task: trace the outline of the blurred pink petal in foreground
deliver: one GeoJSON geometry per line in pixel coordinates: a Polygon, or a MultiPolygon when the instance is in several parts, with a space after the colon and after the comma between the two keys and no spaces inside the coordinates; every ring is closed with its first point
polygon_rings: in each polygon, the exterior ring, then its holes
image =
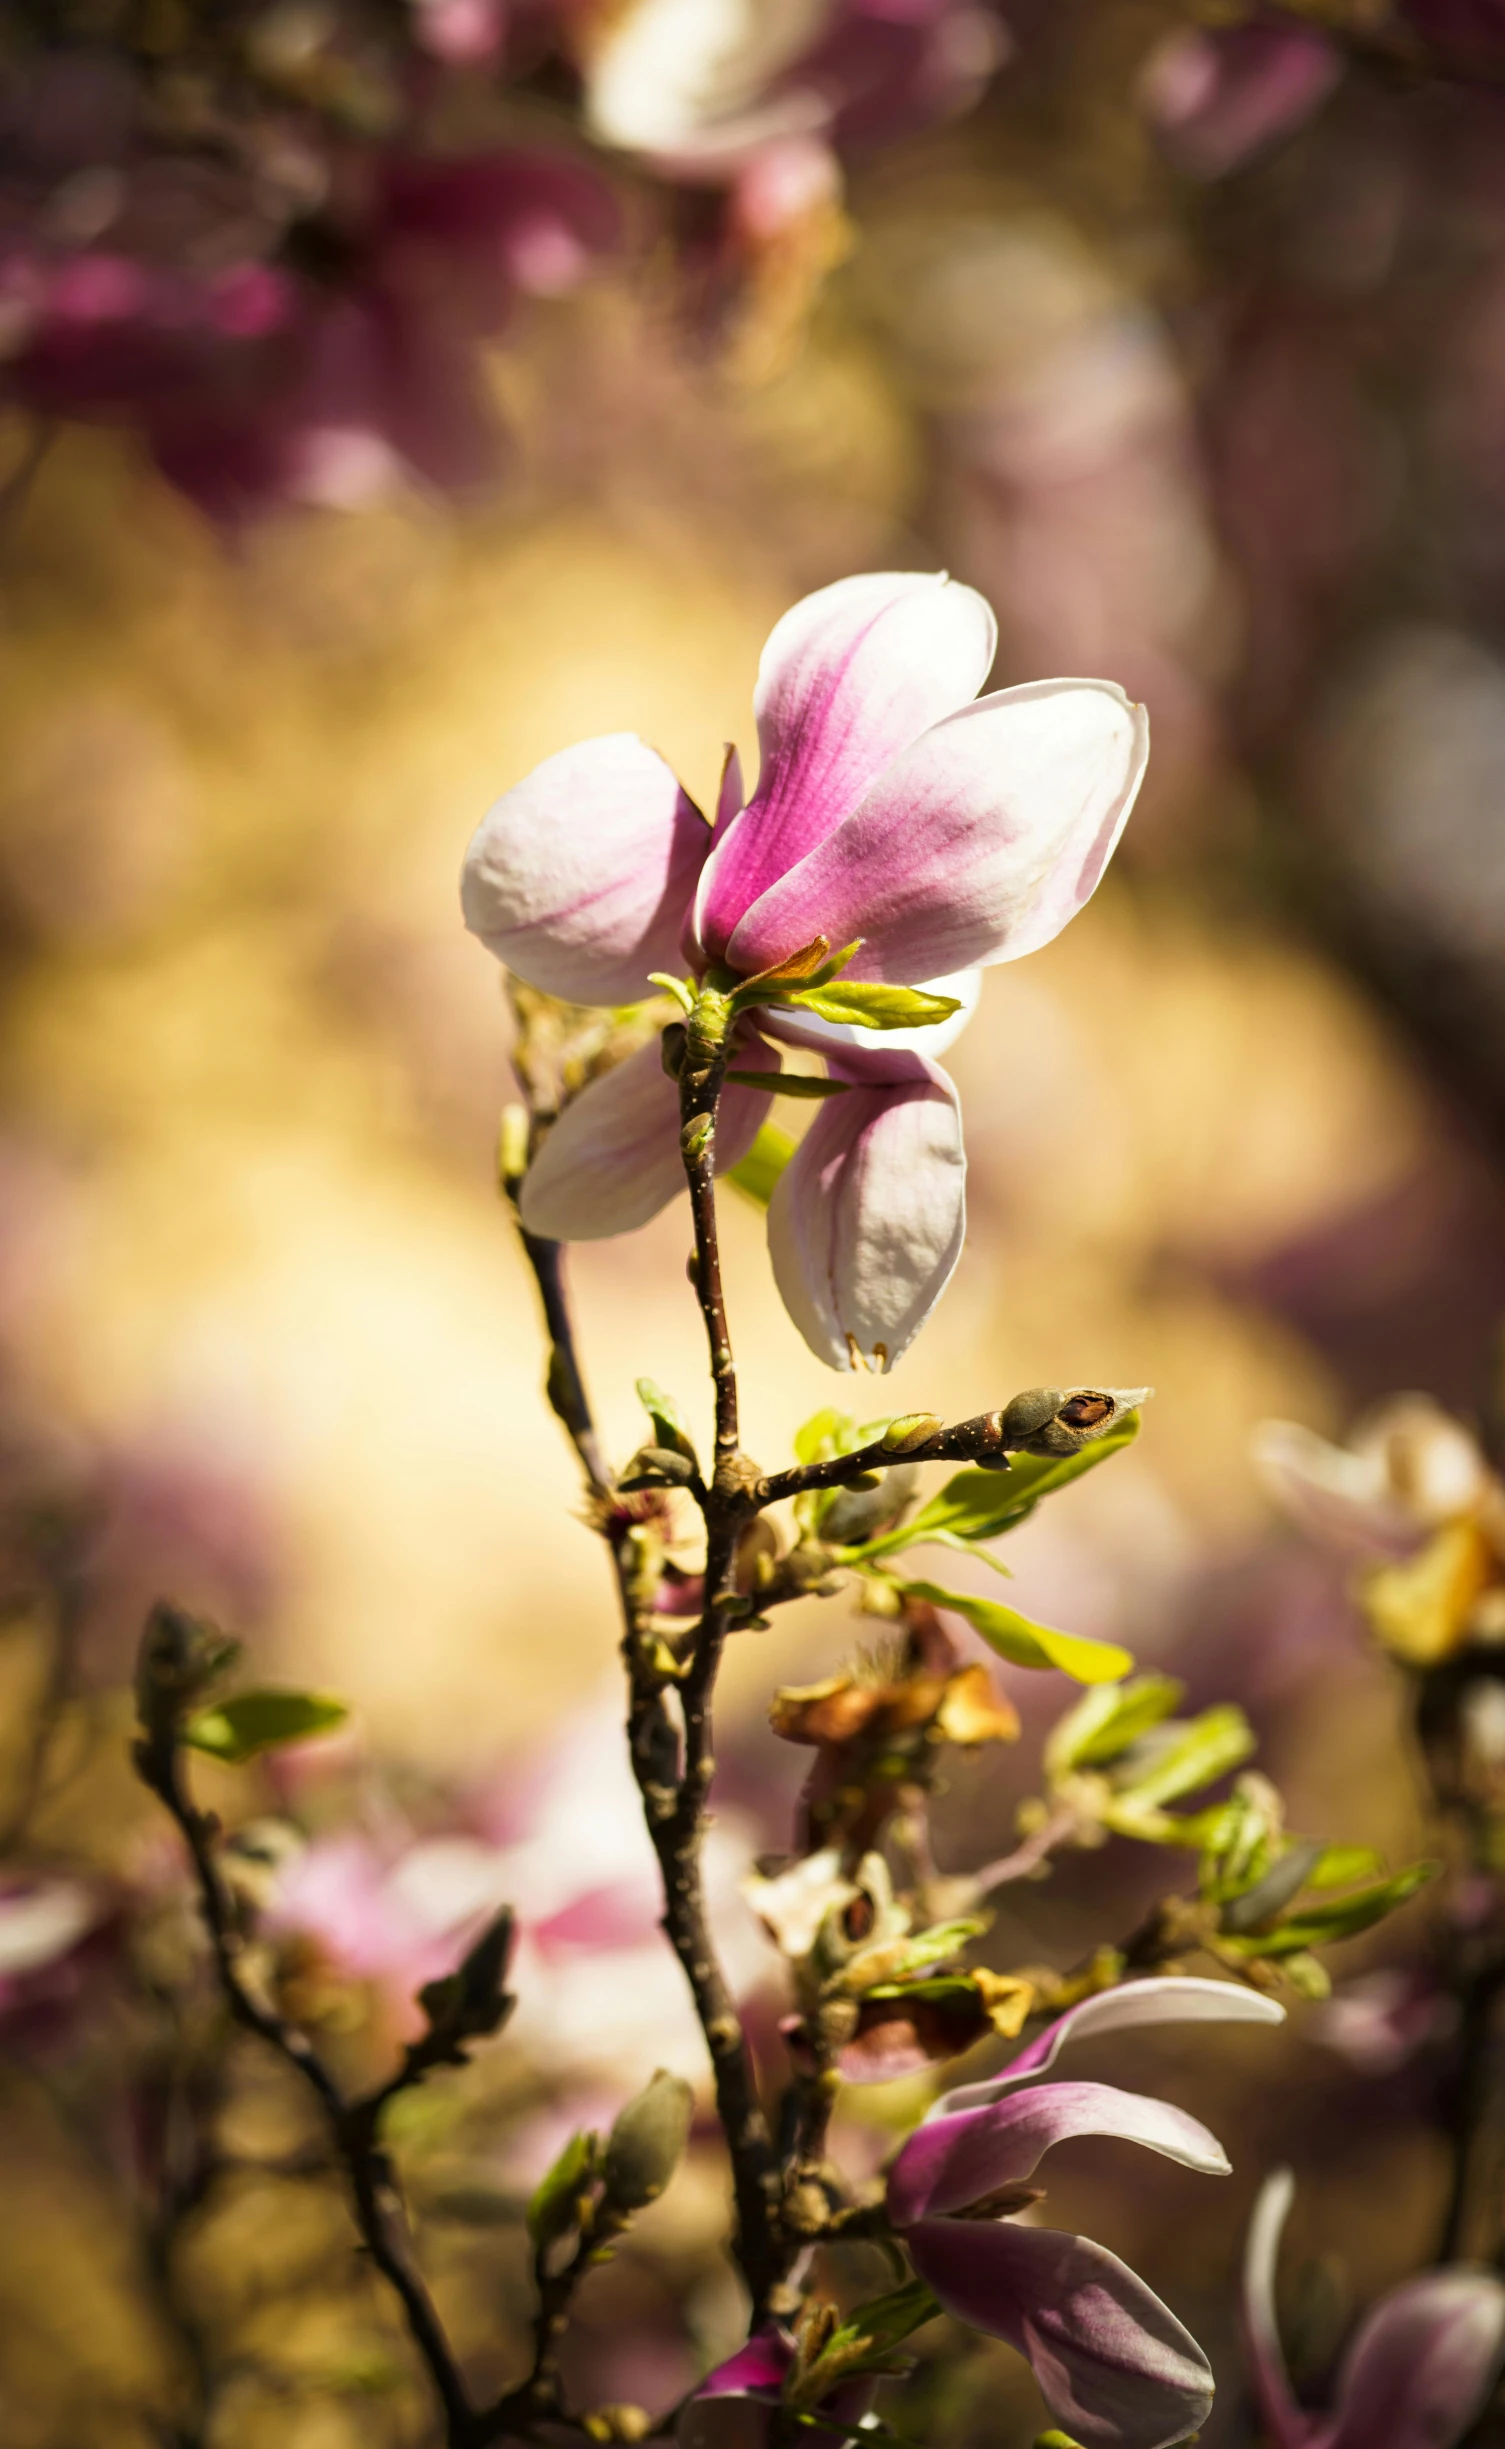
{"type": "Polygon", "coordinates": [[[1272,2173],[1258,2197],[1249,2232],[1244,2275],[1244,2324],[1255,2394],[1274,2449],[1453,2449],[1482,2409],[1505,2354],[1505,2284],[1492,2272],[1462,2266],[1425,2273],[1385,2295],[1359,2326],[1338,2372],[1334,2413],[1323,2417],[1303,2410],[1294,2397],[1281,2349],[1275,2313],[1275,2273],[1281,2235],[1294,2193],[1290,2170],[1272,2173]]]}
{"type": "Polygon", "coordinates": [[[1341,49],[1312,26],[1287,20],[1257,19],[1243,25],[1173,34],[1152,57],[1143,82],[1144,105],[1174,163],[1197,176],[1213,180],[1237,168],[1303,124],[1339,82],[1344,66],[1341,49]]]}
{"type": "MultiPolygon", "coordinates": [[[[754,702],[762,759],[757,790],[745,804],[733,754],[714,827],[708,829],[666,765],[631,734],[592,741],[555,755],[496,802],[469,845],[461,887],[466,925],[527,983],[589,1003],[617,1004],[681,960],[725,989],[779,967],[824,937],[830,947],[858,946],[846,980],[940,987],[959,1008],[942,1026],[874,1034],[758,1006],[738,1020],[715,1157],[723,1170],[747,1152],[770,1105],[756,1077],[773,1067],[756,1029],[823,1052],[847,1092],[833,1099],[779,1186],[769,1223],[778,1284],[809,1345],[833,1367],[889,1366],[912,1340],[948,1281],[962,1246],[964,1163],[954,1089],[933,1061],[968,1016],[979,966],[1018,958],[1050,941],[1093,894],[1133,806],[1149,752],[1146,716],[1111,682],[1040,681],[980,698],[997,635],[990,608],[973,590],[927,574],[871,574],[844,580],[800,602],[776,625],[762,656],[754,702]]],[[[522,1189],[529,1229],[558,1240],[606,1237],[643,1223],[681,1188],[677,1095],[652,1044],[581,1094],[553,1128],[522,1189]]]]}

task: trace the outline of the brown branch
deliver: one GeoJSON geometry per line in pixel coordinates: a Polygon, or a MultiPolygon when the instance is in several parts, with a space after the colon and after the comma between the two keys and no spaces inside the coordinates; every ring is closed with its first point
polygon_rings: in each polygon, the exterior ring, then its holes
{"type": "Polygon", "coordinates": [[[405,2322],[443,2411],[446,2449],[470,2449],[495,2436],[472,2406],[439,2317],[414,2259],[392,2173],[377,2132],[385,2105],[443,2057],[455,2059],[458,2049],[442,2043],[437,2022],[420,2042],[410,2045],[398,2073],[377,2091],[349,2103],[304,2033],[255,1996],[242,1974],[242,1934],[213,1853],[217,1822],[196,1807],[186,1789],[180,1750],[165,1728],[149,1728],[134,1753],[142,1781],[158,1796],[179,1829],[192,1864],[221,1994],[234,2021],[276,2051],[302,2078],[313,2093],[326,2120],[350,2189],[358,2230],[373,2263],[399,2299],[405,2322]]]}

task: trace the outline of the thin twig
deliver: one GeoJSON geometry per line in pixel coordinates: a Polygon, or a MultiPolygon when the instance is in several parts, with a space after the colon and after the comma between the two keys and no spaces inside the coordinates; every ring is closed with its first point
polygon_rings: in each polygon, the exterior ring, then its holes
{"type": "Polygon", "coordinates": [[[234,1909],[212,1852],[217,1823],[195,1806],[187,1792],[177,1745],[151,1733],[138,1744],[136,1756],[142,1779],[163,1803],[179,1829],[192,1862],[220,1989],[233,2019],[273,2049],[306,2081],[328,2124],[351,2192],[357,2225],[371,2260],[398,2297],[408,2329],[443,2411],[447,2449],[469,2449],[492,2434],[483,2433],[435,2307],[415,2263],[391,2169],[377,2136],[381,2113],[392,2097],[417,2079],[435,2059],[422,2042],[409,2048],[398,2074],[373,2094],[349,2103],[305,2034],[254,1995],[241,1972],[242,1944],[234,1909]]]}

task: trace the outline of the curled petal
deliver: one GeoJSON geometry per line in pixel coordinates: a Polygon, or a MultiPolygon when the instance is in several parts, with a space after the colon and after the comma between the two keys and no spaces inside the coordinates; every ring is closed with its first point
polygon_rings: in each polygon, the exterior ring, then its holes
{"type": "Polygon", "coordinates": [[[1045,2152],[1062,2141],[1085,2137],[1111,2137],[1132,2140],[1203,2174],[1226,2174],[1230,2165],[1219,2143],[1200,2123],[1168,2103],[1101,2084],[1053,2083],[980,2107],[925,2122],[907,2139],[889,2175],[887,2201],[890,2219],[899,2228],[961,2210],[1000,2190],[1028,2180],[1045,2152]]]}
{"type": "MultiPolygon", "coordinates": [[[[547,1239],[580,1241],[611,1237],[643,1225],[686,1186],[679,1141],[679,1094],[675,1083],[665,1075],[657,1037],[615,1069],[590,1084],[555,1123],[524,1180],[519,1208],[526,1230],[547,1239]]],[[[769,1095],[731,1084],[722,1091],[716,1130],[716,1170],[726,1171],[746,1155],[769,1108],[769,1095]]],[[[739,1069],[775,1069],[776,1057],[754,1040],[735,1050],[739,1069]]]]}
{"type": "MultiPolygon", "coordinates": [[[[777,623],[764,648],[754,700],[761,752],[760,780],[752,803],[719,828],[697,906],[697,930],[707,952],[719,959],[739,921],[757,897],[848,817],[886,766],[941,718],[968,704],[985,681],[996,647],[996,622],[983,597],[943,576],[889,573],[850,577],[805,598],[777,623]]],[[[800,942],[829,930],[817,925],[800,942]]]]}
{"type": "Polygon", "coordinates": [[[786,1307],[812,1350],[836,1369],[853,1367],[859,1354],[883,1371],[905,1350],[934,1307],[956,1266],[965,1235],[965,1163],[958,1098],[947,1074],[911,1055],[892,1058],[913,1067],[911,1078],[858,1087],[824,1104],[779,1181],[769,1209],[769,1245],[775,1278],[786,1307]]]}
{"type": "Polygon", "coordinates": [[[1168,1976],[1124,1983],[1089,1997],[1053,2021],[994,2079],[957,2088],[942,2096],[928,2113],[930,2120],[997,2101],[1018,2084],[1046,2072],[1068,2041],[1110,2031],[1177,2022],[1244,2022],[1271,2025],[1284,2021],[1285,2009],[1276,2001],[1236,1983],[1190,1976],[1168,1976]]]}
{"type": "Polygon", "coordinates": [[[745,976],[772,966],[823,934],[835,945],[864,940],[849,976],[908,984],[966,967],[1019,958],[1052,940],[1095,891],[1138,793],[1148,755],[1148,716],[1111,682],[1057,679],[987,696],[938,723],[893,760],[856,809],[788,872],[769,883],[730,936],[726,959],[745,976]]]}
{"type": "Polygon", "coordinates": [[[751,2392],[778,2394],[793,2361],[793,2344],[785,2332],[771,2325],[765,2325],[737,2352],[708,2375],[693,2395],[699,2399],[746,2395],[751,2392]]]}
{"type": "Polygon", "coordinates": [[[1004,2222],[995,2225],[937,2218],[923,2222],[905,2237],[915,2267],[950,2313],[973,2328],[1005,2340],[1029,2361],[1051,2416],[1084,2449],[1168,2449],[1201,2427],[1212,2405],[1213,2375],[1196,2341],[1136,2274],[1105,2249],[1079,2236],[1004,2222]]]}
{"type": "Polygon", "coordinates": [[[1430,2272],[1397,2288],[1372,2311],[1354,2338],[1338,2377],[1338,2422],[1327,2449],[1438,2449],[1450,2449],[1471,2427],[1489,2394],[1505,2353],[1505,2284],[1487,2270],[1461,2267],[1430,2272]]]}
{"type": "Polygon", "coordinates": [[[461,877],[464,922],[518,977],[544,991],[576,1002],[607,1006],[637,1001],[649,993],[649,972],[677,967],[681,925],[711,838],[705,823],[663,759],[631,733],[588,740],[549,758],[496,802],[472,838],[461,877]]]}
{"type": "Polygon", "coordinates": [[[1278,2331],[1275,2304],[1275,2276],[1280,2240],[1294,2193],[1294,2181],[1288,2167],[1272,2172],[1257,2198],[1247,2237],[1243,2276],[1243,2325],[1250,2373],[1259,2407],[1276,2449],[1309,2449],[1329,2428],[1301,2411],[1290,2385],[1278,2331]]]}

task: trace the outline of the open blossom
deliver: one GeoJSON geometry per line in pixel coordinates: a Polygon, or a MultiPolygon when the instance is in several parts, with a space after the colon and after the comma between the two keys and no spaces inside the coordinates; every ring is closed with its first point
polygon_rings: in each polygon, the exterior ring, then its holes
{"type": "MultiPolygon", "coordinates": [[[[770,1208],[770,1245],[780,1292],[811,1348],[834,1367],[890,1365],[911,1341],[949,1280],[963,1244],[965,1166],[956,1088],[936,1061],[976,995],[975,971],[1047,944],[1094,892],[1134,802],[1147,760],[1147,718],[1112,682],[1044,680],[977,698],[996,651],[993,613],[976,592],[931,574],[874,574],[844,580],[802,601],[777,624],[763,653],[754,701],[762,759],[757,789],[745,803],[735,751],[730,753],[714,824],[709,827],[661,757],[628,733],[590,741],[552,756],[495,804],[471,843],[462,880],[465,923],[524,981],[573,1001],[610,1006],[643,996],[649,975],[681,963],[726,990],[779,968],[823,938],[834,948],[860,943],[843,980],[944,987],[962,1008],[940,1027],[873,1035],[777,1009],[777,990],[739,1019],[715,1134],[720,1171],[746,1155],[771,1104],[754,1076],[778,1068],[770,1038],[818,1048],[845,1092],[828,1099],[782,1177],[770,1208]]],[[[642,1225],[682,1188],[678,1097],[655,1042],[579,1096],[552,1131],[522,1188],[524,1223],[550,1239],[598,1239],[642,1225]]]]}
{"type": "Polygon", "coordinates": [[[1292,2390],[1277,2332],[1274,2283],[1281,2234],[1295,2189],[1290,2170],[1279,2170],[1268,2179],[1259,2196],[1249,2231],[1244,2278],[1244,2321],[1254,2390],[1274,2449],[1453,2449],[1482,2409],[1505,2354],[1505,2284],[1492,2272],[1460,2266],[1426,2273],[1383,2296],[1359,2327],[1338,2371],[1333,2412],[1321,2415],[1301,2409],[1292,2390]]]}
{"type": "Polygon", "coordinates": [[[888,2178],[887,2209],[917,2271],[954,2318],[1013,2345],[1029,2361],[1052,2417],[1085,2449],[1166,2449],[1200,2427],[1213,2401],[1212,2371],[1194,2339],[1134,2272],[1090,2239],[1016,2222],[1041,2196],[1031,2181],[1041,2158],[1056,2142],[1100,2134],[1132,2140],[1204,2173],[1225,2174],[1229,2164],[1218,2142],[1197,2122],[1169,2104],[1100,2084],[1055,2082],[1028,2089],[1072,2036],[1181,2019],[1276,2022],[1283,2012],[1273,2001],[1226,1983],[1171,1977],[1127,1985],[1089,1999],[1051,2025],[999,2078],[944,2095],[899,2153],[888,2178]]]}

